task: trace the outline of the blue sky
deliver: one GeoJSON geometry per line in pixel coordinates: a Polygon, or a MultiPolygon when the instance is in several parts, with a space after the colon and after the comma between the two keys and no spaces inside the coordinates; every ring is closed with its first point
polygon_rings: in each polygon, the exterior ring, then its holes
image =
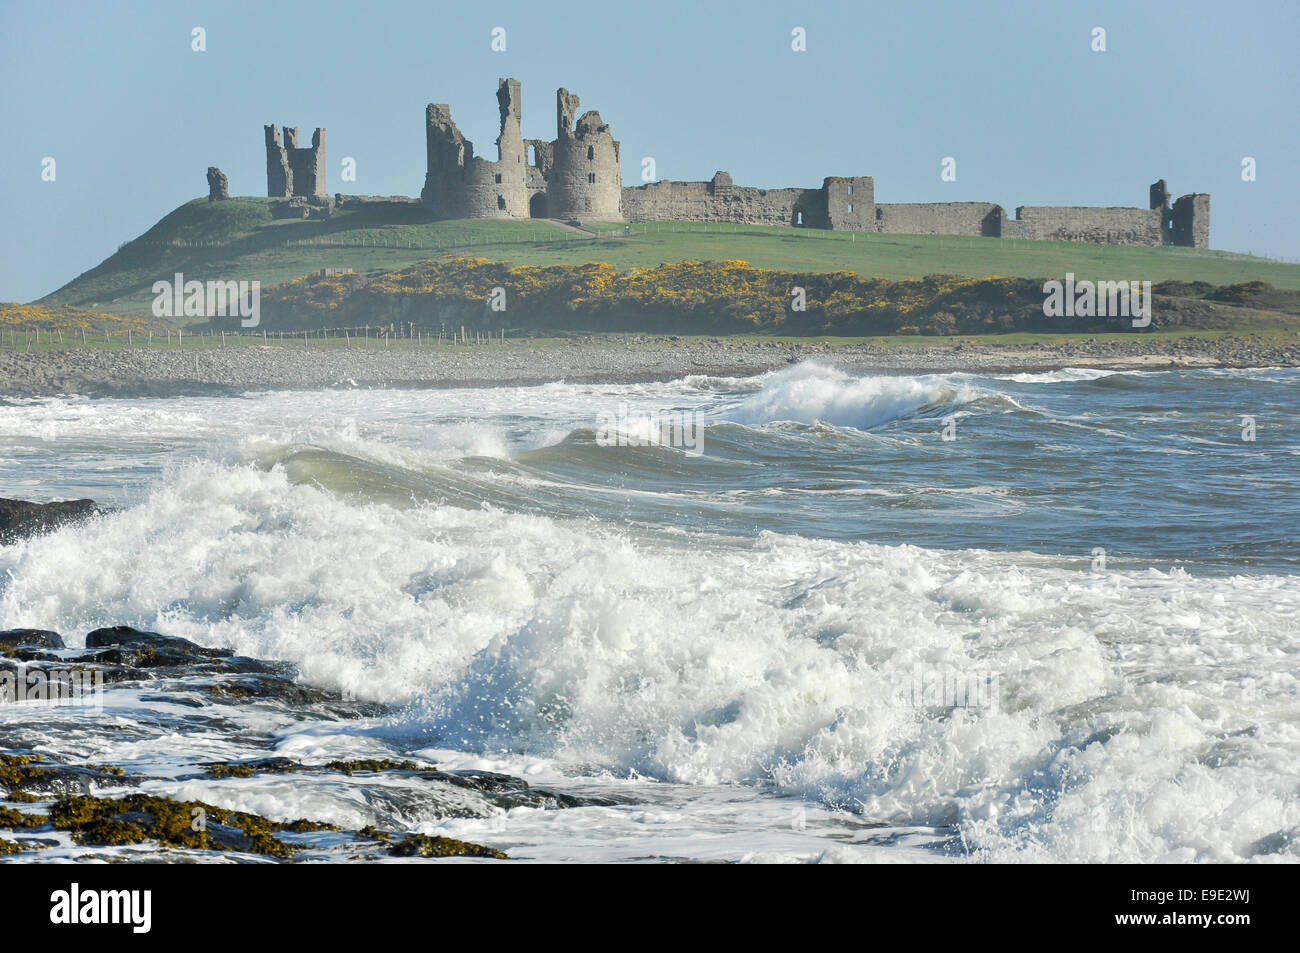
{"type": "Polygon", "coordinates": [[[264,123],[298,125],[305,144],[314,126],[328,127],[329,191],[417,195],[424,171],[423,107],[444,101],[478,153],[495,158],[497,77],[512,76],[522,81],[525,137],[554,138],[554,90],[564,85],[601,113],[622,144],[624,182],[638,185],[642,156],[654,156],[659,177],[695,181],[725,168],[739,185],[818,186],[825,175],[872,174],[878,202],[990,200],[1004,205],[1146,205],[1148,184],[1164,176],[1175,196],[1194,191],[1212,193],[1211,245],[1218,248],[1300,260],[1300,56],[1300,5],[1293,2],[1090,2],[869,4],[858,2],[635,3],[227,2],[19,3],[1,0],[5,27],[0,37],[0,206],[4,211],[0,300],[28,300],[46,294],[94,265],[184,201],[206,194],[205,169],[216,164],[229,176],[232,194],[265,195],[264,123]],[[357,160],[357,183],[339,181],[344,156],[357,160]],[[940,182],[940,161],[957,158],[957,181],[940,182]],[[1257,182],[1241,181],[1244,156],[1257,159],[1257,182]],[[206,29],[207,52],[191,51],[191,29],[206,29]],[[807,31],[807,52],[790,50],[791,29],[807,31]],[[491,30],[506,28],[506,52],[491,51],[491,30]],[[1096,26],[1106,28],[1107,52],[1091,51],[1096,26]],[[57,160],[55,182],[40,179],[45,156],[57,160]]]}

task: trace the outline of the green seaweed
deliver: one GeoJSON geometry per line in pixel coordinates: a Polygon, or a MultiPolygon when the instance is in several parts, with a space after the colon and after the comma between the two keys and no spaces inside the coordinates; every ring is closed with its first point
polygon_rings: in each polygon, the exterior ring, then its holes
{"type": "Polygon", "coordinates": [[[320,832],[324,831],[333,832],[338,832],[343,829],[339,826],[324,822],[318,822],[303,818],[282,825],[280,829],[287,832],[300,833],[320,832]]]}
{"type": "Polygon", "coordinates": [[[291,857],[295,848],[272,835],[286,827],[259,816],[221,808],[199,801],[177,801],[170,798],[138,794],[115,799],[76,795],[59,798],[50,809],[49,819],[55,828],[70,831],[78,844],[101,846],[141,842],[150,839],[167,846],[207,850],[235,850],[286,859],[291,857]],[[242,841],[223,833],[221,838],[215,837],[210,828],[213,823],[238,830],[245,836],[242,841]]]}
{"type": "Polygon", "coordinates": [[[37,757],[24,755],[0,754],[0,784],[12,788],[17,787],[27,780],[48,775],[55,773],[48,767],[31,767],[32,764],[41,761],[37,757]]]}
{"type": "Polygon", "coordinates": [[[389,853],[395,856],[444,857],[457,856],[480,857],[496,859],[509,859],[508,855],[498,850],[481,845],[445,837],[420,834],[408,834],[403,840],[390,846],[389,853]]]}
{"type": "Polygon", "coordinates": [[[326,766],[330,769],[350,776],[356,771],[375,772],[392,770],[413,771],[434,771],[437,767],[421,765],[408,761],[397,761],[389,759],[359,759],[355,760],[329,762],[326,766]]]}

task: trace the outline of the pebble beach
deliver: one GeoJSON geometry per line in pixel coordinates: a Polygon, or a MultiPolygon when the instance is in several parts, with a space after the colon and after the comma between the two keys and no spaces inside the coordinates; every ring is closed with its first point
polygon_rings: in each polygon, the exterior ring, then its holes
{"type": "Polygon", "coordinates": [[[159,348],[81,349],[0,352],[0,394],[13,397],[58,395],[117,396],[166,395],[212,391],[365,386],[427,386],[450,387],[536,384],[556,381],[620,383],[672,379],[688,375],[748,376],[810,359],[847,369],[890,372],[1039,371],[1073,367],[1113,369],[1300,366],[1300,339],[1288,345],[1247,336],[1221,339],[1197,338],[1071,341],[1013,346],[989,342],[959,343],[945,340],[934,345],[899,346],[866,342],[849,344],[659,337],[574,339],[470,346],[344,348],[241,345],[226,348],[168,349],[159,348]]]}

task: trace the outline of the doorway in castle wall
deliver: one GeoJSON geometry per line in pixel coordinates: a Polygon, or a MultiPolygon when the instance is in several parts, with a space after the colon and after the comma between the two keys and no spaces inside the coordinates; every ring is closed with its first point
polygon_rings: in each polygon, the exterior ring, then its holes
{"type": "Polygon", "coordinates": [[[545,194],[540,192],[533,195],[529,202],[529,214],[531,218],[548,218],[547,198],[545,194]]]}

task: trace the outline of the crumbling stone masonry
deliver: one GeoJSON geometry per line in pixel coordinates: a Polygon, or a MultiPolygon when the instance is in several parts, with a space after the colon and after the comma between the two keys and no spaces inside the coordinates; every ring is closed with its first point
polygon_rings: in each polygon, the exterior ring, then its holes
{"type": "Polygon", "coordinates": [[[619,146],[597,112],[590,111],[573,121],[580,99],[563,88],[557,92],[557,138],[551,142],[521,138],[521,86],[516,79],[500,79],[497,96],[500,112],[500,133],[497,140],[497,162],[474,155],[473,143],[463,136],[452,120],[446,104],[428,104],[425,123],[427,166],[421,200],[443,218],[584,218],[590,220],[621,220],[621,177],[619,167],[619,146]],[[533,161],[525,154],[532,149],[533,161]]]}
{"type": "Polygon", "coordinates": [[[206,176],[209,189],[208,201],[229,200],[228,180],[218,167],[208,167],[206,176]]]}
{"type": "Polygon", "coordinates": [[[274,124],[264,127],[267,156],[268,197],[326,197],[325,128],[316,128],[310,148],[298,148],[298,127],[283,127],[284,138],[282,147],[279,131],[274,124]]]}
{"type": "MultiPolygon", "coordinates": [[[[1150,186],[1148,208],[1117,208],[1020,206],[1012,219],[998,204],[983,202],[877,204],[871,176],[826,177],[820,187],[764,189],[736,185],[728,172],[719,171],[707,182],[660,181],[633,187],[622,187],[619,144],[597,111],[578,114],[579,97],[562,88],[556,94],[556,139],[549,141],[521,137],[521,85],[516,79],[499,79],[497,95],[500,117],[496,162],[474,155],[474,145],[459,132],[446,104],[428,104],[425,115],[426,171],[420,202],[440,218],[548,218],[585,221],[684,221],[780,225],[893,234],[961,235],[1122,244],[1209,247],[1209,195],[1188,194],[1172,202],[1164,179],[1150,186]]],[[[297,129],[285,128],[285,148],[280,148],[275,126],[267,126],[268,193],[276,197],[324,195],[324,129],[317,130],[312,149],[296,149],[297,129]]],[[[361,198],[338,196],[335,204],[342,207],[361,198]]]]}

